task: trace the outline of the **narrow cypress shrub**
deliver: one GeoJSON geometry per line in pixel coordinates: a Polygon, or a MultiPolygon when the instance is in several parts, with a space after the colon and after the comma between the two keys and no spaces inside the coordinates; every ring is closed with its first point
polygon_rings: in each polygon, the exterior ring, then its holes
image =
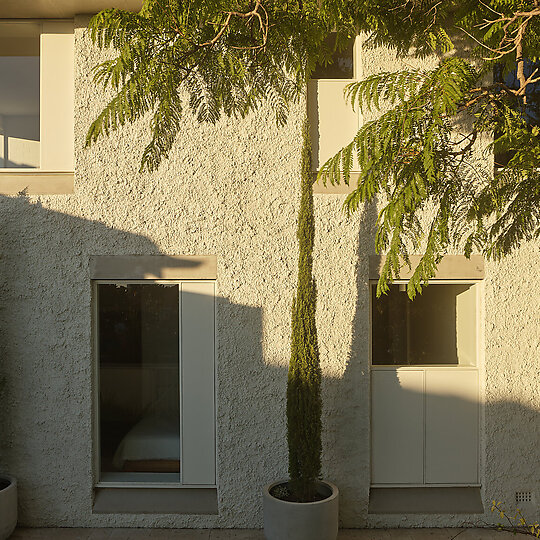
{"type": "Polygon", "coordinates": [[[303,126],[303,143],[301,159],[301,200],[297,234],[299,245],[298,279],[296,296],[293,301],[292,316],[291,355],[289,366],[287,390],[287,425],[290,485],[293,497],[300,502],[314,501],[316,490],[316,482],[321,470],[321,374],[315,317],[316,307],[316,286],[312,275],[314,234],[313,187],[311,164],[311,147],[307,117],[303,126]]]}

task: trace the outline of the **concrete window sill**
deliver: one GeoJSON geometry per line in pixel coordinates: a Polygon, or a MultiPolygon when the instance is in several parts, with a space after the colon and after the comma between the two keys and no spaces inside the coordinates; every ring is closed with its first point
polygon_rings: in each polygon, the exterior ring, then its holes
{"type": "Polygon", "coordinates": [[[37,169],[16,171],[12,170],[0,170],[0,195],[17,195],[21,194],[32,195],[45,195],[68,194],[74,193],[74,172],[66,172],[42,171],[37,169]]]}
{"type": "Polygon", "coordinates": [[[217,488],[157,488],[153,487],[143,488],[139,487],[135,488],[97,487],[95,491],[93,509],[93,513],[106,514],[152,514],[156,513],[163,514],[218,514],[217,488]]]}
{"type": "Polygon", "coordinates": [[[415,487],[393,488],[371,488],[370,493],[368,514],[480,514],[484,512],[479,487],[415,487]]]}

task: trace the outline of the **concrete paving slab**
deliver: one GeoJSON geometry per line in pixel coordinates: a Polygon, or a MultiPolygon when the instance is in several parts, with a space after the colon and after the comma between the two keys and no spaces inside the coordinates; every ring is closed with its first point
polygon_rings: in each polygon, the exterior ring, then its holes
{"type": "Polygon", "coordinates": [[[112,529],[100,528],[98,529],[89,529],[89,533],[88,540],[110,540],[112,529]]]}
{"type": "MultiPolygon", "coordinates": [[[[9,540],[170,540],[264,540],[264,533],[260,530],[234,529],[151,529],[129,528],[96,528],[92,529],[56,528],[18,528],[9,540]]],[[[339,531],[338,540],[508,540],[517,538],[513,533],[489,529],[471,528],[467,529],[451,528],[419,528],[417,529],[344,529],[339,531]]]]}
{"type": "Polygon", "coordinates": [[[193,530],[185,529],[155,529],[151,530],[147,530],[147,538],[153,540],[210,540],[211,532],[209,529],[191,529],[193,530]]]}
{"type": "Polygon", "coordinates": [[[237,530],[215,529],[211,531],[210,540],[263,540],[265,539],[263,531],[259,530],[237,530]]]}

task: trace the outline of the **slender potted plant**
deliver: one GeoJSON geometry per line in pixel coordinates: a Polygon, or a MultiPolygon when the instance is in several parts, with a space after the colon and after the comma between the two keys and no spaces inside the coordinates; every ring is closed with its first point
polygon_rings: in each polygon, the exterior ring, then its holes
{"type": "MultiPolygon", "coordinates": [[[[13,532],[17,523],[17,484],[16,479],[8,475],[0,473],[0,540],[6,540],[13,532]]],[[[4,380],[0,378],[0,391],[4,385],[4,380]]]]}
{"type": "Polygon", "coordinates": [[[321,414],[322,410],[321,395],[321,373],[315,317],[316,307],[316,287],[312,272],[314,236],[313,179],[311,168],[311,145],[307,118],[303,126],[303,143],[301,159],[301,197],[297,234],[299,245],[298,278],[297,289],[292,308],[291,356],[289,365],[287,389],[287,431],[290,479],[275,482],[265,487],[263,492],[264,528],[267,540],[335,540],[338,532],[338,488],[331,483],[320,481],[321,471],[321,414]]]}

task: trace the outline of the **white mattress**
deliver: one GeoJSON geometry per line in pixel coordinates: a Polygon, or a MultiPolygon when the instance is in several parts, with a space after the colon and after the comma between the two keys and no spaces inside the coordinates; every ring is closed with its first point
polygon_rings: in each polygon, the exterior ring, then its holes
{"type": "Polygon", "coordinates": [[[121,470],[126,461],[151,460],[180,460],[180,448],[179,427],[176,422],[165,417],[147,416],[140,420],[124,437],[120,443],[115,453],[113,461],[115,467],[121,470]]]}

